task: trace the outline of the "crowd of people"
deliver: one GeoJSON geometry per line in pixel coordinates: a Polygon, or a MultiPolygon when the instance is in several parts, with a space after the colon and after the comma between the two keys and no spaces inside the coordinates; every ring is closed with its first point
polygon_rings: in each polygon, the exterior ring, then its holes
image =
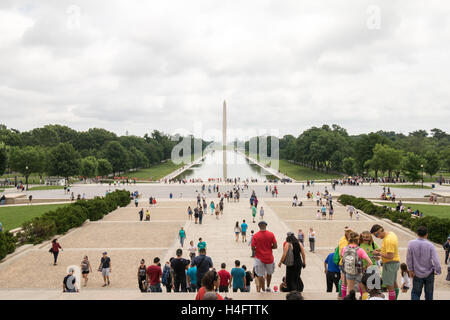
{"type": "MultiPolygon", "coordinates": [[[[266,229],[268,224],[264,219],[264,208],[260,208],[258,221],[256,221],[259,201],[253,190],[249,197],[249,201],[253,223],[257,223],[259,229],[256,233],[252,229],[247,239],[247,232],[251,229],[245,219],[235,222],[234,229],[236,242],[248,243],[250,255],[254,260],[254,265],[250,267],[241,264],[238,256],[232,268],[228,268],[225,262],[220,263],[220,269],[216,270],[213,261],[207,254],[208,247],[204,239],[199,238],[196,246],[191,239],[185,252],[184,245],[188,236],[183,226],[178,230],[178,238],[180,245],[174,256],[162,264],[160,257],[154,257],[152,264],[147,265],[145,259],[141,259],[137,272],[138,286],[141,292],[190,292],[197,292],[196,299],[201,300],[227,299],[221,295],[230,292],[250,292],[253,282],[257,292],[289,292],[292,299],[300,299],[305,286],[300,275],[306,266],[305,239],[309,240],[309,251],[315,254],[316,232],[312,227],[305,233],[299,228],[297,235],[289,231],[281,248],[282,252],[280,260],[276,263],[273,252],[279,248],[273,232],[266,229]],[[284,265],[286,272],[280,285],[271,288],[272,274],[284,265]]],[[[327,254],[324,260],[324,269],[327,292],[337,291],[339,299],[352,300],[359,298],[363,300],[397,300],[400,292],[406,293],[411,292],[411,300],[419,300],[423,290],[427,300],[433,299],[434,277],[442,272],[438,254],[433,244],[427,240],[428,232],[427,227],[418,227],[417,238],[409,242],[405,261],[400,261],[398,238],[394,232],[385,230],[382,225],[374,224],[370,230],[365,230],[360,233],[346,226],[334,252],[327,254]],[[377,245],[373,238],[382,239],[381,247],[377,245]]],[[[219,185],[213,184],[207,193],[218,193],[218,202],[206,201],[206,185],[197,196],[197,206],[187,208],[188,219],[199,225],[208,212],[219,219],[224,210],[224,199],[239,201],[239,194],[249,187],[245,185],[235,185],[232,189],[220,192],[219,185]]],[[[308,192],[310,200],[316,198],[318,219],[327,219],[333,219],[333,198],[326,189],[324,194],[308,192]]],[[[104,281],[104,286],[110,286],[111,258],[104,252],[98,269],[101,273],[104,281]]],[[[70,269],[63,281],[63,291],[68,292],[77,292],[73,285],[74,273],[70,269]]],[[[93,270],[86,255],[80,264],[85,287],[88,282],[88,275],[93,270]]],[[[55,238],[50,251],[53,255],[55,266],[62,247],[55,238]]],[[[347,206],[349,217],[359,219],[359,212],[352,206],[347,206]]],[[[450,236],[444,245],[446,265],[448,263],[450,244],[450,236]]],[[[292,206],[303,206],[302,202],[294,194],[292,206]]],[[[139,212],[140,220],[143,221],[144,211],[143,207],[139,212]]],[[[273,192],[277,189],[266,186],[266,192],[273,192]]],[[[148,208],[145,220],[150,220],[150,214],[148,208]]],[[[141,196],[137,193],[132,193],[136,200],[141,196]]],[[[151,196],[149,203],[154,204],[155,199],[151,196]]],[[[450,282],[450,274],[446,278],[450,282]]]]}

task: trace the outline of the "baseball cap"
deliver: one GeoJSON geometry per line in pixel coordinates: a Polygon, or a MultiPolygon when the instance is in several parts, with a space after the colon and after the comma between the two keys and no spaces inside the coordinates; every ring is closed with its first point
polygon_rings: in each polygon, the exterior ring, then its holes
{"type": "Polygon", "coordinates": [[[258,225],[263,225],[261,224],[268,225],[266,224],[268,223],[263,220],[262,220],[258,222],[258,225]]]}
{"type": "Polygon", "coordinates": [[[295,234],[291,232],[287,232],[287,235],[288,237],[293,235],[295,234]]]}

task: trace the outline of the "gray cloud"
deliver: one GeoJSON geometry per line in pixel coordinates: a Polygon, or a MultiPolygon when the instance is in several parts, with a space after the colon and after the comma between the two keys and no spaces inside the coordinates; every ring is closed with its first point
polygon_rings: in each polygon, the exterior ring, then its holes
{"type": "Polygon", "coordinates": [[[450,101],[447,87],[450,64],[448,60],[450,29],[450,4],[432,0],[425,7],[421,1],[379,1],[351,0],[344,3],[333,1],[238,1],[216,2],[206,0],[158,2],[128,1],[58,1],[32,2],[19,0],[0,2],[0,102],[1,122],[10,127],[26,130],[49,123],[62,123],[82,131],[91,127],[102,127],[120,134],[128,133],[141,135],[154,129],[173,132],[183,128],[192,132],[195,124],[201,121],[203,128],[221,128],[221,101],[228,100],[229,126],[235,128],[276,128],[283,134],[298,134],[309,126],[336,123],[347,128],[351,134],[380,130],[393,130],[406,133],[420,128],[429,129],[436,127],[449,131],[450,101]],[[367,28],[369,5],[379,6],[381,17],[379,30],[367,28]],[[80,10],[79,27],[73,26],[74,12],[69,10],[74,5],[80,10]]]}

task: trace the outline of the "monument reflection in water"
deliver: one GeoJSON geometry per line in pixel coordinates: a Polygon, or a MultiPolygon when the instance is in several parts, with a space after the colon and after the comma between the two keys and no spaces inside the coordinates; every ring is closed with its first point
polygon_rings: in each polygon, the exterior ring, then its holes
{"type": "Polygon", "coordinates": [[[185,179],[200,178],[205,181],[210,178],[231,178],[250,179],[252,178],[262,182],[266,180],[270,173],[260,167],[249,162],[243,154],[232,150],[217,150],[208,154],[201,163],[192,167],[175,178],[180,179],[185,179]]]}

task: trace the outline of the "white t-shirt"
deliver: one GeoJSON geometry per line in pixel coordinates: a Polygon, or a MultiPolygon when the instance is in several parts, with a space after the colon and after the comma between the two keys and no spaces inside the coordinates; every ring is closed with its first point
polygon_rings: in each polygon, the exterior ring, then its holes
{"type": "Polygon", "coordinates": [[[411,288],[411,280],[408,274],[408,273],[405,272],[401,279],[401,286],[405,285],[406,287],[411,288]]]}

